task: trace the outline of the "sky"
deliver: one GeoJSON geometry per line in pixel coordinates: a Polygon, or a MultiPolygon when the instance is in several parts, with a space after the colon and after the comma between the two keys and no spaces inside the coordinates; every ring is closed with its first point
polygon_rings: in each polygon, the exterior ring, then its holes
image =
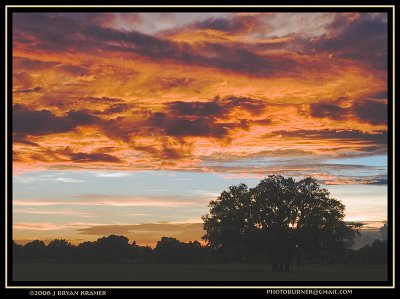
{"type": "Polygon", "coordinates": [[[13,239],[22,243],[36,239],[48,241],[59,237],[77,243],[111,234],[122,234],[141,244],[153,245],[163,236],[175,237],[182,241],[199,240],[203,234],[201,216],[208,212],[208,203],[229,187],[244,182],[251,188],[268,175],[279,174],[300,179],[311,175],[347,206],[345,220],[380,224],[387,220],[387,37],[387,13],[314,13],[13,13],[12,19],[13,239]]]}

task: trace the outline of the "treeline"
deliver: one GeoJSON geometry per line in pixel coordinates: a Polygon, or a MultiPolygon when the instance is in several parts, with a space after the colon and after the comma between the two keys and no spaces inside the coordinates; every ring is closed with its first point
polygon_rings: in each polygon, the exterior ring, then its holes
{"type": "Polygon", "coordinates": [[[46,245],[43,241],[37,240],[21,245],[13,241],[13,262],[66,262],[109,263],[126,262],[149,263],[157,262],[162,263],[194,263],[205,262],[209,260],[209,248],[201,245],[198,241],[184,243],[174,238],[162,237],[153,250],[150,246],[140,246],[136,242],[130,243],[128,238],[124,236],[112,235],[100,238],[93,242],[87,241],[76,246],[62,239],[56,239],[50,242],[46,245]]]}
{"type": "MultiPolygon", "coordinates": [[[[111,236],[100,238],[92,242],[83,242],[76,246],[62,239],[53,240],[46,245],[43,241],[37,240],[21,245],[13,241],[12,256],[13,262],[19,263],[34,262],[68,262],[91,263],[222,263],[226,262],[267,263],[273,262],[267,255],[262,253],[249,255],[237,248],[226,250],[213,249],[196,241],[190,242],[181,242],[175,238],[163,237],[157,243],[154,249],[148,246],[140,246],[136,242],[130,243],[128,238],[124,236],[109,235],[111,236]]],[[[301,255],[300,251],[294,263],[341,263],[364,264],[387,264],[387,241],[376,240],[371,245],[367,245],[357,250],[348,249],[344,254],[337,254],[328,250],[316,256],[301,255]]]]}
{"type": "Polygon", "coordinates": [[[372,244],[368,244],[361,248],[357,250],[348,250],[346,255],[344,258],[344,262],[348,263],[359,264],[387,264],[388,258],[388,251],[387,240],[381,241],[383,240],[376,239],[372,244]]]}

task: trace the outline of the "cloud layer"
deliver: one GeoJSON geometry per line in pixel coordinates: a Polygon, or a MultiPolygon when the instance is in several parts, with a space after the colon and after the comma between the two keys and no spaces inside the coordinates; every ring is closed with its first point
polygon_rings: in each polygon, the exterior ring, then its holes
{"type": "Polygon", "coordinates": [[[321,160],[333,157],[340,158],[387,154],[387,18],[385,13],[260,13],[196,14],[40,13],[14,13],[13,24],[13,158],[15,171],[46,169],[112,169],[116,171],[152,170],[219,171],[225,167],[216,160],[237,162],[236,172],[267,173],[271,164],[251,169],[244,161],[253,157],[284,157],[321,160]]]}

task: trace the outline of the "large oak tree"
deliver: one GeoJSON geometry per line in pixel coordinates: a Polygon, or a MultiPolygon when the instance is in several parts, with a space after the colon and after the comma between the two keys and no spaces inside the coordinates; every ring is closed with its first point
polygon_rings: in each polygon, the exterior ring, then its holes
{"type": "Polygon", "coordinates": [[[331,197],[328,191],[320,186],[314,178],[309,177],[297,182],[293,179],[273,175],[263,180],[255,187],[250,189],[244,184],[229,187],[228,190],[222,192],[218,198],[209,203],[210,213],[202,217],[206,234],[202,237],[212,247],[224,252],[230,252],[239,255],[248,257],[260,250],[267,252],[275,270],[289,270],[289,265],[295,257],[299,258],[300,253],[314,255],[343,252],[344,249],[350,246],[360,227],[361,223],[347,223],[343,222],[345,206],[339,201],[331,197]]]}

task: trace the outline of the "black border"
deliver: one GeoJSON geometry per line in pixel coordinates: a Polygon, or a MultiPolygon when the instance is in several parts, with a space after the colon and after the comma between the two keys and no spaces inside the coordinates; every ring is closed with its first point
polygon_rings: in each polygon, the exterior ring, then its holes
{"type": "MultiPolygon", "coordinates": [[[[360,5],[360,7],[276,7],[280,5],[321,5],[320,1],[308,1],[300,4],[295,1],[270,1],[262,5],[275,5],[275,7],[207,7],[200,8],[196,7],[111,7],[102,8],[98,7],[45,7],[12,7],[2,10],[2,14],[7,14],[8,19],[7,62],[8,66],[7,71],[8,83],[6,87],[8,91],[12,91],[12,38],[12,12],[124,12],[232,12],[236,11],[255,12],[263,11],[284,12],[341,12],[345,11],[380,12],[388,12],[388,105],[389,109],[388,128],[388,234],[393,237],[393,188],[394,183],[393,144],[394,140],[393,131],[394,124],[393,115],[394,104],[393,95],[393,39],[393,28],[392,27],[394,10],[390,7],[365,7],[365,5],[396,5],[391,1],[383,0],[373,4],[367,4],[363,1],[345,1],[325,2],[324,5],[360,5]]],[[[64,286],[73,288],[75,286],[87,287],[88,290],[101,290],[101,288],[91,289],[91,286],[101,287],[105,285],[119,287],[134,287],[126,283],[93,282],[15,282],[11,281],[12,273],[12,265],[11,261],[12,245],[12,162],[11,156],[12,150],[12,142],[10,136],[12,136],[12,94],[7,92],[7,115],[8,119],[7,132],[7,147],[8,157],[6,164],[8,177],[7,182],[8,195],[6,203],[8,210],[6,227],[8,235],[7,249],[8,267],[6,268],[8,281],[5,281],[5,286],[12,287],[41,287],[40,290],[46,290],[46,287],[55,287],[64,286]]],[[[260,289],[212,289],[212,293],[223,291],[234,291],[238,296],[243,291],[259,292],[265,295],[264,290],[270,288],[263,282],[170,282],[141,282],[135,286],[145,286],[150,288],[158,286],[171,287],[180,287],[189,286],[204,287],[209,286],[216,287],[220,286],[229,287],[247,286],[262,288],[260,289]]],[[[272,282],[273,286],[303,287],[314,286],[330,288],[338,286],[351,288],[352,286],[369,287],[372,283],[368,282],[323,282],[313,283],[301,282],[272,282]]],[[[381,287],[393,286],[393,271],[389,265],[393,266],[393,238],[388,238],[389,249],[388,274],[388,282],[373,282],[377,289],[364,289],[370,294],[374,294],[381,287]]],[[[5,5],[34,5],[26,1],[6,1],[5,5]]],[[[63,4],[57,3],[57,5],[87,5],[76,0],[63,4]]],[[[36,5],[55,5],[54,1],[37,1],[36,5]]],[[[107,289],[107,295],[119,293],[123,289],[107,289]]],[[[183,293],[192,293],[193,289],[179,289],[183,293]]],[[[130,5],[116,1],[116,3],[104,5],[130,5]]],[[[196,293],[201,294],[208,289],[196,289],[196,293]]],[[[27,290],[19,288],[22,294],[27,294],[27,290]]],[[[146,5],[145,3],[137,2],[132,5],[146,5]]],[[[130,291],[138,291],[142,289],[124,289],[130,291]]],[[[161,290],[152,288],[151,291],[159,292],[161,290]]],[[[354,289],[353,293],[363,290],[361,289],[354,289]]],[[[161,2],[156,5],[166,5],[161,2]]],[[[99,3],[95,5],[103,5],[99,3]]]]}

